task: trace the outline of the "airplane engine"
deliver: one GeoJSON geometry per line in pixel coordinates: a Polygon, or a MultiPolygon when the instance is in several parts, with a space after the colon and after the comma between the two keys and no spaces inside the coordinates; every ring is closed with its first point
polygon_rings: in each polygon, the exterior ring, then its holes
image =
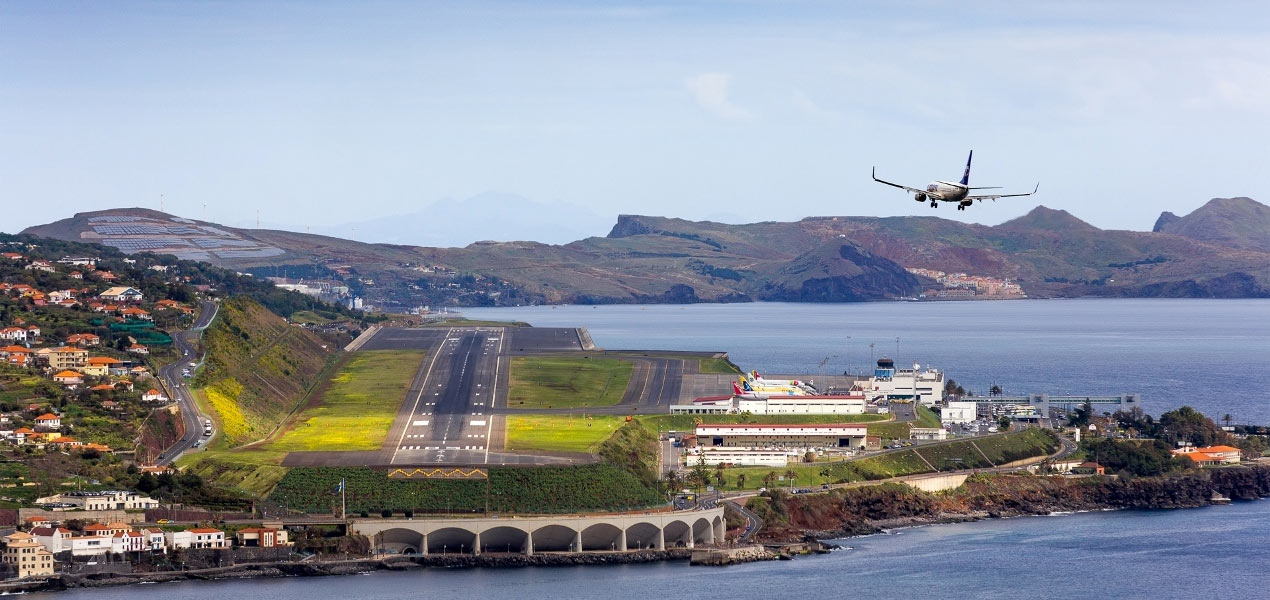
{"type": "Polygon", "coordinates": [[[973,201],[963,201],[958,204],[958,210],[964,210],[968,207],[972,206],[973,205],[973,201]]]}
{"type": "Polygon", "coordinates": [[[914,199],[918,202],[924,202],[927,200],[927,196],[923,193],[920,193],[920,192],[915,194],[914,199]]]}

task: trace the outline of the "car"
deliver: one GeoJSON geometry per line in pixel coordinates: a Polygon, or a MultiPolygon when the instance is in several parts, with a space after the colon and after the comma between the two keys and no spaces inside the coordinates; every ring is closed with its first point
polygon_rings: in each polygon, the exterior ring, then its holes
{"type": "Polygon", "coordinates": [[[196,448],[200,447],[202,444],[203,440],[199,439],[194,442],[193,447],[196,448]]]}
{"type": "Polygon", "coordinates": [[[167,524],[171,522],[169,519],[159,519],[155,522],[158,524],[167,524]]]}

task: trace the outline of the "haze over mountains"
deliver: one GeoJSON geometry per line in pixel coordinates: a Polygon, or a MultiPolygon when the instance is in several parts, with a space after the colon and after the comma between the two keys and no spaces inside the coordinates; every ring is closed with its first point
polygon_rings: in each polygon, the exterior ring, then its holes
{"type": "MultiPolygon", "coordinates": [[[[801,301],[858,301],[913,296],[935,284],[905,270],[919,268],[1014,280],[1032,297],[1119,296],[1154,297],[1270,297],[1270,208],[1248,198],[1216,199],[1182,218],[1162,214],[1154,232],[1101,230],[1064,211],[1040,206],[1022,217],[991,227],[934,217],[811,217],[795,222],[768,222],[739,225],[622,214],[605,237],[589,237],[558,245],[527,241],[473,243],[461,248],[369,243],[286,231],[221,228],[238,238],[215,243],[280,249],[281,253],[209,250],[208,261],[257,274],[287,274],[349,282],[359,293],[382,305],[672,302],[776,300],[801,301]]],[[[172,217],[140,208],[86,213],[48,225],[29,228],[24,233],[112,244],[155,244],[164,240],[103,239],[101,223],[129,213],[160,220],[172,217]]],[[[437,211],[417,225],[396,221],[404,240],[442,229],[481,226],[437,211]]],[[[480,206],[496,206],[507,198],[472,199],[480,206]]],[[[199,249],[213,243],[201,238],[181,241],[199,249]]],[[[516,219],[510,214],[487,213],[487,219],[516,219]]],[[[184,220],[205,229],[216,225],[184,220]]]]}

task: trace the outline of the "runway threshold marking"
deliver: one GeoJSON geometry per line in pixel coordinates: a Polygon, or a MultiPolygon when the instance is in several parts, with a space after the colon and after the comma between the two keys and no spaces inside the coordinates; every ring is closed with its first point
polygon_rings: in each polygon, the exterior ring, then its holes
{"type": "MultiPolygon", "coordinates": [[[[417,412],[418,406],[427,382],[437,359],[441,353],[437,351],[424,374],[424,379],[420,386],[420,391],[415,400],[409,413],[412,417],[417,412]]],[[[407,428],[404,426],[402,432],[393,454],[390,460],[390,464],[394,462],[401,445],[405,438],[407,428]]],[[[448,336],[453,332],[453,328],[449,328],[446,335],[448,336]]]]}

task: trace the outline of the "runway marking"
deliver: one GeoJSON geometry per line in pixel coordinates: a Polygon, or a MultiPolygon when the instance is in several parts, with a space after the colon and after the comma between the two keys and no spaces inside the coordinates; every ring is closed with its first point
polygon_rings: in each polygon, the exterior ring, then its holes
{"type": "MultiPolygon", "coordinates": [[[[496,358],[496,364],[494,372],[494,380],[490,396],[490,402],[491,408],[497,401],[497,392],[501,369],[501,355],[503,343],[500,333],[496,358]]],[[[486,434],[487,440],[492,431],[492,418],[487,425],[487,430],[486,434]]],[[[489,449],[487,445],[485,449],[484,462],[489,463],[489,449]]]]}
{"type": "Polygon", "coordinates": [[[470,422],[470,426],[484,426],[487,424],[485,420],[473,420],[470,422]]]}
{"type": "Polygon", "coordinates": [[[413,422],[414,427],[415,426],[427,426],[430,422],[426,420],[417,420],[413,422]]]}
{"type": "MultiPolygon", "coordinates": [[[[434,353],[434,356],[427,369],[424,375],[424,379],[423,383],[425,384],[429,377],[437,359],[441,353],[434,353]]],[[[416,414],[423,391],[423,385],[420,390],[409,413],[411,415],[416,414]]],[[[402,442],[406,433],[406,428],[404,428],[398,442],[398,447],[402,442]]],[[[390,464],[396,460],[397,450],[395,450],[390,460],[390,464]]],[[[447,332],[447,336],[454,329],[450,328],[447,332]]]]}

